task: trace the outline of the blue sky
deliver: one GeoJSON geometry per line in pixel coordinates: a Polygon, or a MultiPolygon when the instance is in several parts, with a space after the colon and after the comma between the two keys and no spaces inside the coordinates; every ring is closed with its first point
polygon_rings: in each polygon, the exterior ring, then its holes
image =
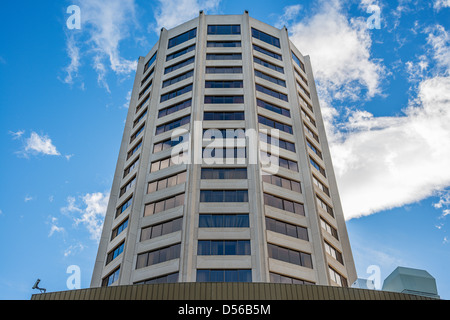
{"type": "Polygon", "coordinates": [[[344,0],[322,1],[252,1],[218,0],[207,1],[189,0],[146,1],[136,0],[10,1],[2,1],[0,14],[0,142],[2,147],[0,209],[0,299],[29,299],[34,291],[30,288],[38,277],[42,280],[40,285],[50,291],[67,290],[68,266],[80,266],[82,289],[89,286],[102,224],[119,150],[137,58],[146,55],[158,38],[158,30],[163,26],[169,29],[196,16],[201,8],[208,14],[241,14],[248,9],[252,17],[278,27],[287,26],[292,40],[303,53],[311,57],[354,257],[359,277],[368,278],[368,266],[375,265],[381,269],[381,281],[398,266],[426,269],[436,278],[439,294],[446,299],[450,299],[450,239],[448,234],[450,209],[450,45],[449,40],[450,0],[421,1],[405,0],[398,1],[344,0]],[[81,9],[81,30],[69,30],[66,25],[69,5],[78,5],[81,9]],[[370,17],[379,18],[380,28],[370,28],[370,17]]]}

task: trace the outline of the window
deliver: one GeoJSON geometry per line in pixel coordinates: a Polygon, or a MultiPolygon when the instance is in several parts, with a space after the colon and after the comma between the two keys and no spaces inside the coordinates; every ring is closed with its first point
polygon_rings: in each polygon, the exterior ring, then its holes
{"type": "Polygon", "coordinates": [[[321,190],[326,194],[329,196],[330,196],[329,190],[328,187],[327,187],[319,180],[313,175],[312,177],[313,179],[313,183],[321,190]]]}
{"type": "Polygon", "coordinates": [[[280,40],[277,38],[268,34],[258,30],[254,28],[252,28],[252,37],[253,37],[267,43],[279,48],[281,47],[280,44],[280,40]]]}
{"type": "Polygon", "coordinates": [[[308,281],[295,278],[271,272],[269,272],[270,278],[270,282],[272,283],[276,283],[295,284],[303,284],[314,285],[314,283],[308,281]]]}
{"type": "Polygon", "coordinates": [[[135,175],[126,185],[122,187],[120,191],[119,196],[120,197],[124,194],[129,190],[130,190],[135,183],[137,178],[135,175]]]}
{"type": "Polygon", "coordinates": [[[284,80],[273,77],[269,75],[258,70],[255,70],[255,74],[256,76],[281,86],[286,87],[286,83],[284,80]]]}
{"type": "MultiPolygon", "coordinates": [[[[172,166],[175,165],[177,165],[180,160],[176,157],[169,156],[171,157],[166,158],[153,162],[152,162],[150,171],[151,173],[159,171],[172,166]]],[[[182,156],[182,154],[179,155],[182,156]]]]}
{"type": "Polygon", "coordinates": [[[242,54],[240,53],[208,53],[206,56],[206,60],[242,60],[242,54]]]}
{"type": "Polygon", "coordinates": [[[177,63],[165,68],[164,73],[165,74],[171,73],[172,72],[181,68],[189,65],[195,62],[195,57],[192,57],[177,63]]]}
{"type": "Polygon", "coordinates": [[[301,102],[302,100],[304,104],[305,102],[305,104],[311,111],[312,112],[314,113],[313,108],[303,97],[303,96],[299,94],[299,96],[301,100],[301,102]]]}
{"type": "Polygon", "coordinates": [[[122,205],[118,207],[116,211],[116,215],[115,218],[116,218],[122,213],[129,207],[132,205],[132,200],[133,200],[132,196],[126,200],[122,205]]]}
{"type": "Polygon", "coordinates": [[[204,129],[203,132],[203,140],[206,141],[210,141],[213,139],[234,139],[237,141],[241,140],[245,140],[245,130],[243,129],[216,129],[210,128],[212,129],[204,129]]]}
{"type": "Polygon", "coordinates": [[[223,48],[226,47],[241,47],[241,42],[239,41],[207,41],[207,47],[219,47],[223,48]]]}
{"type": "Polygon", "coordinates": [[[313,131],[304,123],[303,123],[305,131],[313,138],[318,142],[319,142],[319,138],[317,134],[313,131]]]}
{"type": "Polygon", "coordinates": [[[137,258],[136,269],[138,269],[167,261],[179,258],[180,256],[181,245],[179,244],[180,243],[163,248],[138,254],[137,258]]]}
{"type": "Polygon", "coordinates": [[[250,255],[250,240],[198,240],[198,248],[197,255],[250,255]]]}
{"type": "Polygon", "coordinates": [[[123,178],[124,178],[132,171],[137,167],[139,163],[140,157],[139,157],[135,159],[132,164],[129,165],[124,171],[124,173],[123,178]]]}
{"type": "Polygon", "coordinates": [[[248,202],[248,190],[200,190],[200,202],[248,202]]]}
{"type": "Polygon", "coordinates": [[[336,249],[330,244],[328,242],[324,241],[324,243],[325,251],[335,259],[343,265],[344,263],[342,253],[340,252],[336,249]]]}
{"type": "Polygon", "coordinates": [[[189,71],[177,76],[164,81],[162,85],[162,88],[172,85],[181,81],[189,78],[193,76],[194,72],[195,71],[191,70],[189,71]]]}
{"type": "Polygon", "coordinates": [[[306,112],[303,108],[301,108],[301,112],[303,117],[307,118],[311,124],[313,124],[316,128],[316,123],[314,119],[307,113],[306,112]]]}
{"type": "Polygon", "coordinates": [[[326,221],[322,218],[320,218],[320,223],[322,228],[325,230],[335,238],[338,240],[339,240],[339,238],[337,230],[333,227],[326,221]]]}
{"type": "Polygon", "coordinates": [[[141,82],[141,86],[146,83],[149,78],[151,77],[154,72],[155,68],[153,67],[151,70],[144,78],[141,82]]]}
{"type": "Polygon", "coordinates": [[[321,151],[312,144],[309,140],[310,139],[306,139],[307,144],[310,149],[321,159],[323,159],[322,156],[322,155],[321,151]]]}
{"type": "Polygon", "coordinates": [[[327,212],[333,217],[334,217],[334,213],[332,207],[329,205],[318,196],[316,195],[317,204],[323,209],[327,212]]]}
{"type": "Polygon", "coordinates": [[[156,51],[153,55],[145,65],[144,68],[144,72],[143,70],[144,74],[153,63],[154,62],[155,62],[157,56],[157,52],[156,51]]]}
{"type": "Polygon", "coordinates": [[[245,228],[249,227],[249,214],[199,214],[199,227],[202,228],[245,228]]]}
{"type": "Polygon", "coordinates": [[[186,177],[187,173],[188,172],[184,171],[177,174],[158,180],[150,182],[149,182],[148,186],[147,191],[148,194],[154,192],[168,188],[172,187],[176,185],[181,184],[186,182],[186,177]]]}
{"type": "Polygon", "coordinates": [[[128,152],[127,156],[127,160],[129,159],[139,150],[142,145],[142,139],[128,152]]]}
{"type": "Polygon", "coordinates": [[[116,258],[123,252],[124,246],[124,241],[121,243],[115,248],[110,252],[109,252],[107,256],[106,263],[105,265],[107,265],[116,258]]]}
{"type": "Polygon", "coordinates": [[[262,100],[258,99],[257,100],[257,106],[261,107],[267,110],[280,114],[290,118],[290,110],[280,107],[262,100]]]}
{"type": "Polygon", "coordinates": [[[174,283],[178,282],[179,273],[178,272],[174,272],[176,273],[173,273],[148,279],[140,282],[134,283],[137,284],[153,284],[170,283],[174,283]]]}
{"type": "Polygon", "coordinates": [[[284,73],[284,71],[283,67],[281,67],[266,61],[256,57],[254,57],[254,62],[278,72],[283,73],[284,73]]]}
{"type": "Polygon", "coordinates": [[[259,134],[259,140],[268,144],[278,146],[278,147],[289,151],[294,152],[296,151],[294,143],[281,139],[275,138],[271,136],[269,136],[261,132],[259,134]]]}
{"type": "Polygon", "coordinates": [[[266,218],[266,229],[272,231],[300,239],[307,241],[309,241],[308,232],[307,233],[307,228],[291,224],[277,220],[267,217],[266,218]]]}
{"type": "Polygon", "coordinates": [[[247,168],[202,168],[201,173],[201,179],[247,179],[247,168]]]}
{"type": "Polygon", "coordinates": [[[146,86],[139,94],[138,100],[141,99],[141,98],[148,90],[151,86],[152,85],[152,81],[150,81],[146,86]]]}
{"type": "Polygon", "coordinates": [[[254,50],[262,53],[268,56],[279,60],[282,61],[282,56],[279,54],[278,54],[266,49],[254,44],[253,43],[253,48],[254,50]]]}
{"type": "Polygon", "coordinates": [[[188,31],[184,33],[170,39],[169,38],[168,45],[168,49],[172,48],[173,47],[185,42],[196,37],[196,28],[193,29],[188,31]]]}
{"type": "Polygon", "coordinates": [[[305,72],[307,71],[305,71],[305,67],[304,65],[300,60],[294,53],[295,52],[290,52],[292,53],[292,57],[295,63],[305,72]]]}
{"type": "MultiPolygon", "coordinates": [[[[278,165],[283,168],[294,171],[298,172],[298,163],[295,161],[284,158],[277,155],[278,156],[274,156],[278,159],[278,165]]],[[[263,161],[264,158],[265,162],[269,162],[267,158],[271,157],[271,153],[269,152],[265,152],[261,151],[260,154],[263,161]]]]}
{"type": "Polygon", "coordinates": [[[251,269],[198,269],[197,271],[196,282],[252,282],[252,278],[251,269]]]}
{"type": "Polygon", "coordinates": [[[168,221],[144,228],[142,229],[141,234],[140,240],[141,242],[171,233],[179,231],[182,229],[182,222],[183,218],[182,217],[168,221]]]}
{"type": "Polygon", "coordinates": [[[112,231],[111,240],[112,240],[119,235],[123,231],[127,228],[128,224],[128,217],[126,220],[122,222],[119,226],[112,230],[114,231],[112,231]]]}
{"type": "Polygon", "coordinates": [[[130,138],[130,143],[132,143],[140,134],[141,133],[142,133],[145,128],[145,122],[130,138]]]}
{"type": "Polygon", "coordinates": [[[167,62],[174,59],[179,57],[185,54],[194,50],[196,45],[194,44],[182,49],[177,51],[173,53],[166,56],[166,62],[167,62]]]}
{"type": "MultiPolygon", "coordinates": [[[[153,153],[157,153],[161,151],[169,149],[180,144],[184,142],[188,142],[189,138],[189,134],[185,134],[174,138],[170,138],[154,144],[153,149],[153,153]]],[[[184,149],[187,146],[183,146],[184,149]]]]}
{"type": "Polygon", "coordinates": [[[296,81],[296,82],[301,92],[303,92],[307,97],[311,99],[311,96],[307,89],[297,80],[296,81]]]}
{"type": "Polygon", "coordinates": [[[206,67],[206,73],[209,74],[242,74],[242,67],[240,66],[224,66],[222,67],[206,67]]]}
{"type": "Polygon", "coordinates": [[[237,35],[241,34],[240,27],[240,25],[208,25],[207,30],[207,34],[210,35],[237,35]]]}
{"type": "Polygon", "coordinates": [[[326,177],[325,169],[322,168],[315,160],[310,157],[310,164],[316,169],[325,177],[326,177]]]}
{"type": "Polygon", "coordinates": [[[120,266],[117,268],[109,275],[102,280],[102,287],[106,287],[111,285],[119,279],[120,271],[120,266]]]}
{"type": "Polygon", "coordinates": [[[261,177],[263,181],[268,183],[274,185],[290,190],[300,193],[301,193],[301,186],[299,182],[285,178],[279,176],[267,174],[265,174],[261,177]]]}
{"type": "MultiPolygon", "coordinates": [[[[245,160],[246,156],[246,147],[223,148],[219,147],[214,148],[206,147],[202,150],[203,159],[212,159],[221,160],[217,163],[223,164],[225,158],[227,164],[234,164],[234,162],[228,162],[229,159],[243,159],[245,160]]],[[[237,160],[238,164],[242,164],[246,162],[237,160]]],[[[207,164],[211,164],[210,162],[207,164]]]]}
{"type": "Polygon", "coordinates": [[[308,85],[308,82],[306,78],[301,74],[300,74],[296,68],[294,68],[294,71],[296,75],[300,78],[301,78],[302,81],[307,85],[308,85]]]}
{"type": "Polygon", "coordinates": [[[148,108],[146,108],[145,111],[143,111],[140,115],[133,123],[133,128],[143,119],[144,119],[147,114],[148,110],[148,108]]]}
{"type": "Polygon", "coordinates": [[[265,193],[264,194],[264,204],[270,206],[283,210],[287,211],[304,216],[305,216],[304,206],[303,204],[288,200],[272,195],[265,193]]]}
{"type": "Polygon", "coordinates": [[[170,122],[157,126],[156,129],[155,135],[158,135],[163,133],[174,129],[190,123],[190,115],[188,115],[174,120],[170,122]]]}
{"type": "Polygon", "coordinates": [[[163,117],[171,114],[189,107],[191,107],[192,103],[192,99],[189,99],[184,101],[170,106],[165,108],[161,109],[158,114],[158,118],[162,118],[163,117]]]}
{"type": "Polygon", "coordinates": [[[161,95],[160,102],[163,102],[174,98],[182,95],[188,92],[191,92],[193,87],[191,83],[190,85],[185,86],[173,91],[169,92],[165,94],[161,95]]]}
{"type": "Polygon", "coordinates": [[[205,96],[204,101],[205,104],[237,104],[244,103],[244,96],[205,96]]]}
{"type": "Polygon", "coordinates": [[[139,113],[137,112],[149,101],[150,95],[149,93],[146,98],[136,107],[135,113],[139,113]]]}
{"type": "Polygon", "coordinates": [[[299,251],[294,250],[271,244],[268,244],[268,249],[269,257],[275,259],[294,264],[308,268],[313,268],[312,263],[312,259],[310,254],[299,251]]]}
{"type": "Polygon", "coordinates": [[[341,275],[335,270],[329,266],[329,273],[331,280],[332,280],[340,286],[343,287],[348,287],[348,284],[346,278],[341,275]]]}
{"type": "Polygon", "coordinates": [[[243,88],[243,82],[242,80],[238,81],[217,80],[216,81],[210,80],[212,81],[205,81],[205,88],[243,88]]]}
{"type": "Polygon", "coordinates": [[[271,96],[287,102],[288,100],[288,96],[285,94],[279,92],[257,84],[256,85],[256,90],[271,96]]]}
{"type": "Polygon", "coordinates": [[[258,122],[261,124],[271,127],[290,134],[293,134],[293,131],[292,126],[273,120],[261,115],[258,115],[258,122]]]}
{"type": "Polygon", "coordinates": [[[243,110],[242,112],[237,111],[235,112],[204,112],[204,120],[207,121],[228,120],[245,120],[244,114],[243,110]]]}
{"type": "Polygon", "coordinates": [[[152,203],[146,204],[144,211],[144,216],[147,216],[161,212],[180,206],[184,205],[185,194],[183,193],[184,194],[180,194],[161,200],[152,203]]]}

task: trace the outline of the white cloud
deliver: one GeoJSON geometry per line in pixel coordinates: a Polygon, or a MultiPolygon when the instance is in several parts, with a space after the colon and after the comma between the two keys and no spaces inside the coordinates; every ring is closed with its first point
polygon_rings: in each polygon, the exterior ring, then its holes
{"type": "Polygon", "coordinates": [[[447,8],[450,7],[450,0],[435,0],[433,5],[434,9],[436,9],[438,11],[443,8],[447,8]]]}
{"type": "Polygon", "coordinates": [[[24,130],[20,130],[16,132],[10,131],[9,130],[9,134],[13,136],[13,140],[15,140],[21,138],[22,136],[25,132],[24,130]]]}
{"type": "Polygon", "coordinates": [[[67,214],[71,213],[76,225],[83,224],[87,229],[92,240],[99,241],[102,231],[103,221],[106,211],[109,199],[109,193],[104,193],[98,192],[96,193],[88,193],[80,197],[82,204],[80,205],[77,204],[76,198],[72,197],[67,197],[67,207],[61,208],[61,212],[67,214]]]}
{"type": "Polygon", "coordinates": [[[341,126],[349,133],[332,135],[330,146],[346,219],[357,217],[419,201],[434,194],[438,190],[450,185],[450,172],[448,168],[448,159],[450,159],[450,129],[447,124],[450,120],[450,77],[436,77],[423,81],[420,85],[416,104],[405,109],[403,116],[389,117],[375,117],[366,112],[354,112],[349,121],[341,126]]]}
{"type": "Polygon", "coordinates": [[[66,230],[62,227],[59,227],[58,224],[58,219],[56,217],[52,217],[50,218],[51,222],[50,221],[51,226],[50,233],[49,231],[48,237],[51,237],[55,232],[60,233],[64,233],[65,231],[66,230]]]}
{"type": "Polygon", "coordinates": [[[371,57],[370,51],[372,43],[369,30],[365,19],[348,19],[339,1],[334,1],[319,1],[319,6],[316,13],[298,22],[288,26],[291,40],[304,55],[310,55],[315,78],[318,84],[322,99],[329,101],[333,99],[348,99],[359,100],[365,91],[367,99],[381,93],[381,81],[386,73],[385,67],[371,57]]]}
{"type": "Polygon", "coordinates": [[[174,27],[198,16],[200,10],[204,10],[205,13],[209,12],[216,13],[221,0],[158,0],[159,6],[154,14],[156,24],[153,28],[155,33],[159,34],[162,27],[169,29],[174,27]]]}
{"type": "Polygon", "coordinates": [[[24,202],[28,202],[32,200],[33,200],[35,199],[31,196],[27,196],[29,195],[25,196],[24,201],[24,202]]]}
{"type": "Polygon", "coordinates": [[[52,141],[49,137],[45,135],[41,136],[35,132],[32,132],[30,137],[26,140],[25,150],[24,150],[26,154],[32,153],[33,154],[37,154],[41,153],[47,155],[54,155],[59,156],[60,154],[57,150],[55,146],[53,145],[52,141]]]}
{"type": "Polygon", "coordinates": [[[288,6],[283,9],[284,13],[281,17],[279,17],[278,21],[275,25],[275,27],[280,28],[292,24],[295,19],[298,15],[301,9],[302,9],[302,5],[297,4],[295,5],[288,6]]]}
{"type": "Polygon", "coordinates": [[[79,243],[78,244],[72,245],[69,246],[64,252],[64,256],[67,257],[75,254],[84,250],[85,246],[83,244],[79,243]]]}
{"type": "Polygon", "coordinates": [[[81,31],[77,31],[77,36],[84,39],[76,39],[72,34],[67,37],[67,50],[71,61],[70,65],[66,68],[67,75],[65,82],[72,83],[72,73],[76,73],[81,63],[80,60],[81,50],[85,50],[89,56],[93,56],[92,65],[98,75],[98,83],[109,92],[109,88],[106,79],[107,70],[106,61],[113,72],[118,75],[128,75],[136,70],[137,60],[129,60],[122,57],[120,53],[120,42],[130,35],[130,31],[136,24],[135,16],[136,6],[134,0],[112,0],[108,1],[96,0],[78,0],[74,2],[80,7],[82,23],[81,31]]]}

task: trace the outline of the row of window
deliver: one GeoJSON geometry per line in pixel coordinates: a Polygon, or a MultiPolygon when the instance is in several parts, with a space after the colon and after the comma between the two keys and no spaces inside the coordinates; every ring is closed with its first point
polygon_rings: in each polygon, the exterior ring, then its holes
{"type": "Polygon", "coordinates": [[[296,238],[307,241],[309,241],[309,239],[308,235],[307,228],[295,225],[274,219],[272,218],[266,217],[266,229],[272,231],[279,233],[296,238]]]}
{"type": "Polygon", "coordinates": [[[175,138],[169,138],[165,140],[158,143],[155,143],[153,149],[153,153],[155,153],[172,148],[173,147],[184,142],[187,142],[189,138],[188,134],[184,135],[182,135],[175,138]]]}
{"type": "Polygon", "coordinates": [[[179,258],[180,256],[181,244],[179,243],[167,247],[138,254],[137,257],[136,269],[138,269],[167,261],[179,258]]]}
{"type": "Polygon", "coordinates": [[[252,282],[252,278],[251,269],[197,269],[196,282],[252,282]]]}
{"type": "Polygon", "coordinates": [[[194,70],[190,70],[190,71],[183,73],[177,76],[164,81],[163,80],[162,87],[163,88],[175,84],[181,81],[189,78],[193,76],[194,72],[194,70]]]}
{"type": "Polygon", "coordinates": [[[144,214],[144,216],[147,216],[155,214],[180,206],[184,205],[185,198],[185,194],[183,193],[175,196],[169,197],[165,199],[160,200],[145,205],[144,214]]]}
{"type": "Polygon", "coordinates": [[[165,94],[161,95],[160,102],[163,102],[172,99],[188,92],[191,92],[194,85],[190,84],[188,85],[187,85],[172,91],[165,94]]]}
{"type": "Polygon", "coordinates": [[[245,120],[244,112],[242,111],[232,111],[230,112],[204,112],[204,119],[202,119],[206,121],[219,120],[245,120]]]}
{"type": "Polygon", "coordinates": [[[201,179],[247,179],[247,168],[202,168],[201,171],[201,179]]]}
{"type": "Polygon", "coordinates": [[[281,139],[272,137],[272,136],[267,135],[264,133],[260,132],[259,135],[259,140],[268,144],[280,146],[278,147],[289,151],[294,152],[296,151],[294,143],[281,139]]]}
{"type": "Polygon", "coordinates": [[[293,134],[293,131],[292,126],[280,122],[275,120],[273,120],[261,115],[258,115],[258,121],[259,123],[270,127],[290,134],[293,134]]]}
{"type": "MultiPolygon", "coordinates": [[[[276,156],[276,158],[279,167],[283,168],[297,172],[299,171],[297,162],[280,156],[276,156]]],[[[270,158],[272,157],[270,152],[266,152],[260,151],[261,160],[265,163],[269,162],[270,158]]]]}
{"type": "Polygon", "coordinates": [[[197,255],[251,255],[250,244],[250,240],[198,240],[198,246],[197,255]]]}
{"type": "Polygon", "coordinates": [[[106,263],[105,265],[107,265],[116,258],[122,253],[124,248],[125,243],[124,241],[121,243],[110,252],[107,254],[106,263]]]}
{"type": "Polygon", "coordinates": [[[287,109],[279,106],[277,106],[271,103],[269,103],[260,99],[257,99],[257,106],[258,106],[271,111],[290,118],[290,110],[287,109]]]}
{"type": "Polygon", "coordinates": [[[311,254],[300,251],[295,250],[272,244],[268,243],[268,253],[269,257],[275,259],[294,264],[300,266],[313,269],[311,254]]]}
{"type": "Polygon", "coordinates": [[[301,186],[299,182],[293,180],[278,176],[274,175],[264,174],[262,177],[263,182],[266,182],[270,184],[274,185],[290,190],[300,193],[301,193],[301,186]]]}
{"type": "Polygon", "coordinates": [[[185,183],[186,181],[187,172],[185,171],[184,171],[177,174],[154,181],[148,183],[147,192],[148,194],[154,192],[168,188],[175,186],[179,184],[185,183]]]}
{"type": "Polygon", "coordinates": [[[199,227],[202,228],[249,228],[249,214],[199,214],[199,227]]]}
{"type": "Polygon", "coordinates": [[[142,229],[141,234],[140,241],[144,241],[158,237],[163,235],[172,233],[178,231],[182,230],[182,224],[183,218],[179,218],[163,222],[152,226],[146,227],[142,229]]]}
{"type": "Polygon", "coordinates": [[[174,129],[190,123],[190,115],[186,115],[186,116],[173,120],[170,122],[165,123],[156,127],[156,130],[155,135],[158,135],[163,133],[174,129]]]}
{"type": "Polygon", "coordinates": [[[248,202],[248,190],[200,190],[200,202],[238,202],[248,202]]]}
{"type": "Polygon", "coordinates": [[[270,194],[264,193],[264,204],[270,206],[286,211],[305,216],[304,205],[301,203],[281,198],[270,194]]]}

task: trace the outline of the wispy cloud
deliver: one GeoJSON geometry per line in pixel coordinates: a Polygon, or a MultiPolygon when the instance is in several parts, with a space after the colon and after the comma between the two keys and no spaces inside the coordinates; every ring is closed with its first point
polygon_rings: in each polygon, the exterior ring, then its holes
{"type": "Polygon", "coordinates": [[[389,72],[382,62],[371,58],[371,36],[364,21],[348,18],[340,2],[336,0],[328,2],[320,1],[315,13],[306,19],[289,26],[292,41],[303,53],[310,54],[318,89],[335,171],[346,219],[355,218],[419,201],[450,185],[450,174],[447,163],[450,158],[450,74],[448,31],[443,26],[430,26],[421,30],[428,34],[423,55],[419,56],[419,62],[412,61],[407,71],[411,75],[413,98],[408,105],[398,107],[403,109],[398,115],[378,117],[362,108],[339,110],[332,106],[344,101],[356,101],[362,105],[378,95],[383,96],[382,81],[389,72]]]}
{"type": "Polygon", "coordinates": [[[30,154],[40,154],[57,156],[61,155],[53,144],[51,139],[46,135],[40,135],[35,132],[32,132],[29,138],[26,139],[25,144],[24,151],[21,153],[26,156],[30,154]]]}
{"type": "Polygon", "coordinates": [[[198,16],[200,10],[204,10],[205,13],[215,13],[218,9],[221,0],[158,0],[159,5],[154,14],[156,24],[152,26],[155,33],[159,34],[161,28],[170,29],[178,25],[198,16]]]}
{"type": "Polygon", "coordinates": [[[434,9],[436,9],[438,11],[442,9],[442,8],[446,8],[450,7],[450,0],[435,0],[433,4],[434,9]]]}
{"type": "MultiPolygon", "coordinates": [[[[339,1],[322,1],[318,3],[315,13],[299,22],[294,22],[288,25],[291,41],[306,55],[310,55],[315,78],[318,84],[322,99],[329,102],[333,99],[341,100],[345,99],[360,100],[365,95],[367,99],[381,93],[381,81],[386,73],[386,69],[380,62],[372,58],[370,53],[372,42],[366,21],[361,19],[349,19],[339,1]]],[[[288,19],[294,21],[295,17],[291,12],[288,19]]],[[[286,19],[284,15],[281,20],[286,19]]]]}
{"type": "Polygon", "coordinates": [[[67,197],[67,207],[61,208],[61,212],[67,215],[71,216],[76,225],[84,225],[89,233],[91,238],[92,239],[98,242],[100,240],[104,216],[105,216],[109,198],[109,192],[102,193],[98,192],[96,193],[88,193],[80,197],[78,202],[75,197],[67,197]]]}
{"type": "Polygon", "coordinates": [[[56,233],[64,233],[65,231],[66,230],[62,227],[58,226],[58,219],[55,217],[50,217],[50,226],[51,224],[49,235],[48,233],[48,237],[50,237],[54,235],[56,233]]]}
{"type": "Polygon", "coordinates": [[[9,130],[9,134],[13,136],[13,140],[15,140],[21,138],[22,136],[25,132],[24,130],[20,130],[16,132],[10,131],[9,130]]]}
{"type": "Polygon", "coordinates": [[[67,74],[64,82],[69,83],[73,83],[73,78],[72,74],[77,72],[81,62],[80,56],[91,58],[92,60],[91,64],[98,75],[98,83],[108,91],[110,90],[106,80],[106,76],[109,68],[117,75],[126,76],[133,72],[136,68],[137,64],[137,60],[129,60],[121,56],[120,49],[120,43],[130,35],[130,30],[137,25],[135,17],[136,5],[134,0],[112,0],[108,1],[98,0],[76,0],[75,4],[79,6],[83,23],[82,24],[81,30],[67,32],[68,34],[66,42],[67,50],[71,62],[65,70],[67,74]]]}

